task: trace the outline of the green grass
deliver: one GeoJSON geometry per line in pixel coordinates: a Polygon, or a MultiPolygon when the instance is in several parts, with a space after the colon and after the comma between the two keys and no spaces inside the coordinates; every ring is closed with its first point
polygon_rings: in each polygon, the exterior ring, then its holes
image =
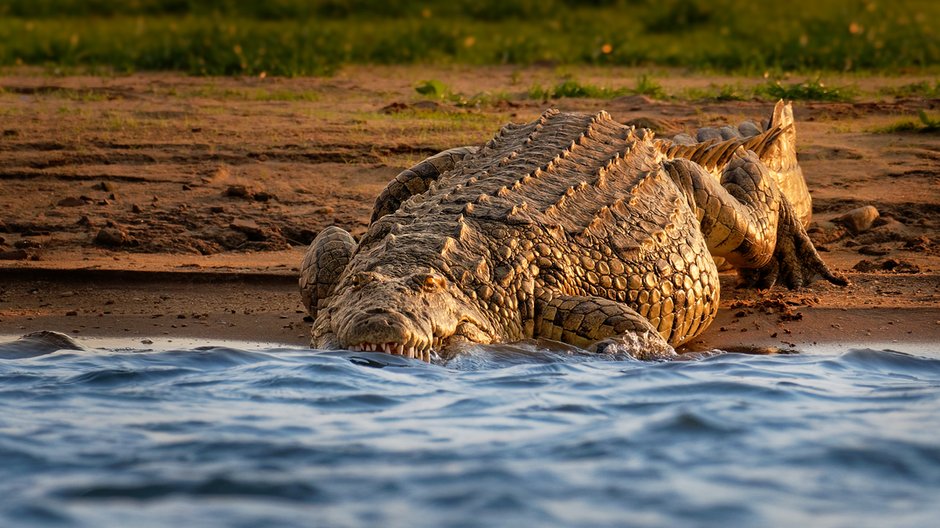
{"type": "Polygon", "coordinates": [[[530,99],[546,101],[551,99],[568,98],[583,98],[610,99],[624,95],[628,93],[625,88],[617,88],[601,87],[587,84],[583,84],[573,80],[565,80],[552,87],[546,88],[540,85],[533,85],[528,91],[528,96],[530,99]]]}
{"type": "Polygon", "coordinates": [[[272,0],[265,2],[241,2],[234,0],[5,0],[0,3],[0,66],[21,64],[48,66],[64,71],[80,67],[92,72],[151,70],[170,70],[201,74],[327,75],[345,64],[577,64],[680,67],[701,70],[752,73],[792,71],[859,71],[898,72],[934,68],[940,63],[940,44],[934,22],[940,19],[940,2],[929,0],[880,1],[876,0],[793,0],[789,2],[743,2],[736,0],[517,0],[385,0],[272,0]]]}
{"type": "Polygon", "coordinates": [[[572,79],[564,80],[553,87],[547,88],[540,85],[534,85],[529,89],[527,94],[530,99],[545,101],[562,98],[580,98],[611,99],[628,95],[646,95],[653,98],[662,99],[667,97],[666,93],[662,86],[645,73],[639,77],[634,88],[622,87],[617,88],[584,84],[572,79]]]}
{"type": "Polygon", "coordinates": [[[684,90],[678,95],[679,98],[687,100],[704,100],[727,101],[739,101],[746,100],[758,97],[753,88],[746,88],[739,84],[713,84],[706,88],[692,88],[684,90]]]}
{"type": "Polygon", "coordinates": [[[918,120],[908,119],[899,121],[887,126],[874,129],[873,132],[884,133],[912,132],[925,133],[935,133],[940,132],[940,117],[931,117],[922,109],[918,114],[918,120]]]}
{"type": "Polygon", "coordinates": [[[922,82],[908,84],[897,87],[887,87],[879,89],[879,94],[900,97],[910,97],[931,98],[933,99],[940,98],[940,81],[935,81],[931,83],[927,81],[920,81],[922,82]]]}
{"type": "Polygon", "coordinates": [[[490,106],[503,101],[508,101],[512,99],[511,95],[505,92],[482,92],[468,96],[459,92],[454,91],[444,83],[436,79],[420,81],[415,87],[415,91],[419,94],[429,99],[445,101],[453,104],[459,107],[473,107],[490,106]]]}
{"type": "Polygon", "coordinates": [[[755,94],[760,97],[773,100],[781,99],[790,100],[806,100],[840,102],[848,102],[854,98],[856,91],[852,88],[844,86],[828,86],[817,78],[813,80],[787,84],[778,81],[772,81],[755,89],[755,94]]]}

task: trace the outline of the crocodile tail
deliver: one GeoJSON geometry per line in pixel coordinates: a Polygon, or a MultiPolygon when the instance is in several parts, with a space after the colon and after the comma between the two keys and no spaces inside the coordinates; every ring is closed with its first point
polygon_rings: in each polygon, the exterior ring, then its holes
{"type": "Polygon", "coordinates": [[[718,129],[700,129],[697,135],[701,142],[693,142],[689,136],[684,141],[657,139],[656,144],[667,159],[683,158],[695,162],[718,177],[740,149],[753,151],[770,170],[783,194],[787,197],[804,226],[809,224],[811,213],[811,201],[802,172],[796,157],[796,133],[791,105],[781,100],[776,105],[765,129],[761,131],[751,122],[741,124],[736,138],[733,134],[719,135],[718,129]],[[730,135],[730,139],[720,140],[730,135]]]}
{"type": "Polygon", "coordinates": [[[788,199],[798,217],[805,226],[809,224],[812,212],[812,204],[802,170],[797,160],[796,147],[796,133],[792,107],[790,103],[786,103],[781,99],[776,103],[768,126],[768,130],[779,129],[781,134],[770,144],[764,153],[759,153],[760,158],[771,170],[777,181],[779,188],[788,199]]]}

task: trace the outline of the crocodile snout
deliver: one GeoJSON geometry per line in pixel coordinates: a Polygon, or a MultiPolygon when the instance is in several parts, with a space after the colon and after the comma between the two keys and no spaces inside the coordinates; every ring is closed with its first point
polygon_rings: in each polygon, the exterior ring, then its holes
{"type": "Polygon", "coordinates": [[[430,361],[430,340],[419,337],[417,330],[413,323],[404,316],[396,313],[374,309],[367,309],[361,316],[353,318],[339,337],[344,347],[351,350],[360,351],[371,351],[382,352],[430,361]]]}

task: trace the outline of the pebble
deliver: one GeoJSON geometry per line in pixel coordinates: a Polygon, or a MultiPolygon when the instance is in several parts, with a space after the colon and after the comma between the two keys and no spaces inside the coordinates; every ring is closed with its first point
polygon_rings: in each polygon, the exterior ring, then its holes
{"type": "Polygon", "coordinates": [[[121,246],[130,242],[130,237],[121,229],[114,227],[105,227],[98,232],[94,239],[94,243],[106,246],[121,246]]]}
{"type": "Polygon", "coordinates": [[[231,221],[230,228],[243,233],[251,240],[260,241],[268,238],[263,230],[254,220],[242,218],[231,221]]]}
{"type": "Polygon", "coordinates": [[[231,185],[223,192],[223,196],[229,197],[244,198],[250,198],[252,194],[246,185],[231,185]]]}
{"type": "Polygon", "coordinates": [[[838,217],[833,219],[833,222],[842,224],[855,234],[861,233],[871,228],[874,221],[880,216],[878,211],[874,206],[869,205],[853,209],[838,217]]]}

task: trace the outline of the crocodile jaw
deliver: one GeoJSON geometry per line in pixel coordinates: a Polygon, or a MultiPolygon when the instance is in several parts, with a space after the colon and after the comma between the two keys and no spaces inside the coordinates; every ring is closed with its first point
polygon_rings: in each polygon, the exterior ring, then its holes
{"type": "Polygon", "coordinates": [[[430,362],[433,358],[446,356],[448,351],[464,341],[489,343],[496,339],[492,324],[475,304],[455,288],[446,288],[433,292],[416,291],[396,279],[387,278],[371,283],[360,289],[352,288],[332,299],[329,306],[319,314],[315,323],[313,344],[316,348],[379,352],[430,362]]]}
{"type": "Polygon", "coordinates": [[[363,343],[355,345],[351,345],[347,348],[352,351],[360,351],[383,352],[393,355],[397,355],[412,359],[419,359],[426,362],[431,362],[432,349],[420,349],[413,346],[407,346],[400,343],[392,342],[387,342],[382,344],[372,343],[363,343]]]}

